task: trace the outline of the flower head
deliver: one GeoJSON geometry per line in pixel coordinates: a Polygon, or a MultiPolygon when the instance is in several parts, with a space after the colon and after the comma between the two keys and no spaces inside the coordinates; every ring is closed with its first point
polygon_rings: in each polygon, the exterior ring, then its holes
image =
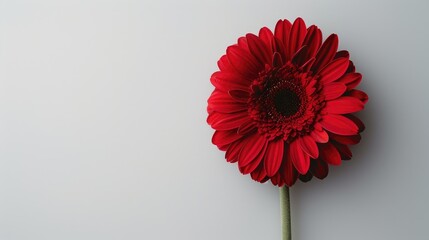
{"type": "Polygon", "coordinates": [[[340,165],[342,160],[350,159],[352,154],[348,146],[360,142],[360,132],[364,130],[364,124],[352,114],[363,109],[369,97],[364,92],[355,89],[362,79],[362,75],[357,73],[347,51],[338,51],[338,36],[332,33],[322,44],[322,33],[315,24],[307,28],[303,20],[299,18],[292,24],[287,20],[278,20],[274,32],[265,27],[261,29],[258,35],[250,34],[239,38],[237,44],[228,47],[225,53],[218,62],[219,70],[211,75],[211,82],[215,88],[208,100],[208,116],[207,121],[215,131],[212,141],[220,150],[226,151],[226,160],[233,163],[237,162],[241,173],[250,174],[253,179],[259,182],[270,180],[276,186],[292,186],[299,177],[303,181],[308,181],[314,176],[322,180],[328,173],[328,165],[340,165]]]}

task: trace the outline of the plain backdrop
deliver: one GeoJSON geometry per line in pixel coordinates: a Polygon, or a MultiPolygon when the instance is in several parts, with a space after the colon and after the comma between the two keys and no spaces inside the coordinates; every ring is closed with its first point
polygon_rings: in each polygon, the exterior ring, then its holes
{"type": "Polygon", "coordinates": [[[429,219],[428,155],[429,117],[429,99],[428,58],[429,27],[428,2],[421,0],[404,1],[378,0],[343,1],[339,0],[269,1],[230,0],[202,1],[192,0],[170,1],[92,0],[48,1],[0,0],[0,240],[95,240],[138,239],[153,240],[176,239],[197,240],[280,239],[280,221],[278,189],[269,184],[260,184],[239,173],[236,165],[226,163],[223,153],[211,144],[212,129],[206,124],[206,100],[213,89],[209,81],[210,74],[217,70],[216,62],[228,46],[236,42],[237,38],[249,32],[257,33],[262,26],[273,28],[278,19],[303,17],[308,25],[317,24],[326,35],[337,33],[340,39],[340,48],[349,50],[358,70],[365,76],[360,88],[370,95],[366,109],[358,115],[367,125],[361,144],[353,147],[354,158],[340,167],[332,167],[327,179],[296,184],[291,190],[293,237],[297,240],[426,239],[429,219]]]}

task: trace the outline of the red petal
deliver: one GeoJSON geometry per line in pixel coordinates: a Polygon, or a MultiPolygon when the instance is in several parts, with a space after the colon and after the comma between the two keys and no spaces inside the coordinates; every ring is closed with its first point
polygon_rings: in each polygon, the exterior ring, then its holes
{"type": "Polygon", "coordinates": [[[296,140],[291,143],[289,148],[290,150],[290,155],[293,163],[295,167],[300,174],[306,174],[308,171],[310,163],[310,159],[308,154],[305,153],[299,145],[298,140],[297,142],[296,140]]]}
{"type": "Polygon", "coordinates": [[[246,135],[250,133],[255,130],[256,130],[256,126],[253,120],[249,118],[248,121],[247,121],[241,125],[238,129],[237,133],[240,135],[246,135]]]}
{"type": "Polygon", "coordinates": [[[348,90],[350,90],[358,86],[362,79],[362,75],[359,73],[350,73],[346,74],[339,79],[338,82],[340,82],[346,85],[348,90]]]}
{"type": "Polygon", "coordinates": [[[321,77],[320,80],[321,82],[326,84],[334,81],[340,78],[346,71],[347,70],[349,61],[348,58],[339,58],[331,62],[318,73],[321,77]]]}
{"type": "Polygon", "coordinates": [[[307,182],[311,180],[313,176],[309,170],[305,175],[300,175],[299,178],[302,182],[307,182]]]}
{"type": "Polygon", "coordinates": [[[347,117],[348,118],[354,122],[358,127],[359,128],[359,132],[361,132],[365,130],[365,126],[361,120],[355,116],[351,114],[346,115],[347,117]]]}
{"type": "Polygon", "coordinates": [[[356,135],[358,132],[358,127],[353,121],[348,118],[341,115],[336,115],[330,114],[322,117],[322,119],[320,123],[325,129],[333,133],[341,135],[356,135]]]}
{"type": "Polygon", "coordinates": [[[348,95],[356,98],[360,100],[364,104],[366,104],[368,100],[368,95],[364,92],[360,90],[354,89],[353,89],[348,92],[348,95]]]}
{"type": "Polygon", "coordinates": [[[329,137],[326,131],[325,130],[321,130],[321,131],[314,129],[311,133],[311,137],[313,137],[315,141],[319,142],[320,143],[324,143],[328,142],[329,138],[329,137]]]}
{"type": "Polygon", "coordinates": [[[356,112],[361,111],[364,107],[364,106],[363,102],[356,98],[352,97],[345,96],[340,98],[326,102],[325,110],[329,113],[334,114],[344,114],[356,112]]]}
{"type": "Polygon", "coordinates": [[[268,50],[262,41],[256,35],[252,34],[247,34],[246,37],[248,42],[249,48],[250,51],[253,55],[260,63],[265,64],[270,64],[271,62],[271,58],[272,54],[271,53],[271,49],[268,50]]]}
{"type": "Polygon", "coordinates": [[[255,159],[267,143],[266,138],[262,136],[257,133],[256,133],[251,136],[249,136],[247,141],[240,153],[239,158],[238,164],[240,168],[241,168],[247,165],[255,159]]]}
{"type": "Polygon", "coordinates": [[[350,160],[352,157],[352,153],[349,147],[346,145],[338,143],[333,143],[337,150],[340,154],[341,158],[345,160],[350,160]]]}
{"type": "Polygon", "coordinates": [[[241,90],[232,90],[228,91],[228,93],[233,99],[239,102],[247,103],[248,100],[250,96],[249,92],[241,90]]]}
{"type": "Polygon", "coordinates": [[[302,137],[298,137],[296,141],[298,141],[299,144],[302,149],[305,152],[311,157],[315,159],[318,158],[319,153],[318,148],[315,141],[311,136],[307,135],[306,135],[302,137]]]}
{"type": "Polygon", "coordinates": [[[335,54],[334,59],[343,58],[349,58],[349,56],[350,56],[348,51],[344,50],[340,50],[342,51],[339,51],[335,54]]]}
{"type": "Polygon", "coordinates": [[[245,79],[240,75],[236,73],[222,72],[218,71],[218,72],[213,73],[210,79],[211,82],[213,86],[217,88],[223,92],[227,92],[231,90],[238,90],[249,91],[249,85],[250,85],[249,81],[245,79]]]}
{"type": "Polygon", "coordinates": [[[247,110],[247,104],[239,102],[238,102],[226,93],[224,93],[218,90],[214,90],[208,100],[208,105],[211,110],[223,113],[232,113],[247,110]]]}
{"type": "Polygon", "coordinates": [[[324,42],[316,55],[316,60],[312,68],[313,72],[317,72],[331,61],[335,55],[338,47],[338,38],[336,34],[331,34],[324,42]]]}
{"type": "Polygon", "coordinates": [[[244,50],[248,51],[246,50],[248,50],[248,46],[247,39],[243,36],[242,36],[238,38],[237,45],[244,50]]]}
{"type": "Polygon", "coordinates": [[[244,76],[251,77],[255,77],[262,68],[263,70],[263,65],[258,62],[250,53],[244,50],[238,46],[234,45],[235,46],[229,46],[227,49],[227,55],[230,62],[233,67],[240,73],[244,76]]]}
{"type": "Polygon", "coordinates": [[[275,27],[274,36],[281,40],[282,42],[287,43],[289,42],[288,39],[291,27],[292,27],[292,25],[289,21],[285,19],[286,20],[279,20],[276,25],[275,27]]]}
{"type": "Polygon", "coordinates": [[[280,187],[284,186],[284,182],[279,172],[277,172],[274,176],[270,177],[270,179],[273,185],[276,186],[280,187]]]}
{"type": "Polygon", "coordinates": [[[276,51],[273,55],[272,66],[275,67],[281,67],[283,64],[282,58],[280,54],[277,52],[276,51]]]}
{"type": "Polygon", "coordinates": [[[335,147],[331,143],[321,144],[320,151],[321,159],[322,159],[329,164],[334,165],[340,165],[341,163],[341,157],[339,153],[335,147]]]}
{"type": "Polygon", "coordinates": [[[276,37],[275,36],[272,40],[272,47],[273,53],[279,53],[283,62],[285,62],[287,61],[286,50],[285,46],[281,40],[280,40],[276,37]]]}
{"type": "Polygon", "coordinates": [[[264,146],[256,157],[249,163],[245,166],[241,167],[240,166],[239,164],[239,169],[242,174],[248,174],[252,172],[261,164],[262,160],[265,155],[266,149],[268,144],[264,144],[264,146]]]}
{"type": "MultiPolygon", "coordinates": [[[[288,20],[279,20],[276,25],[274,33],[275,38],[279,39],[282,43],[282,45],[285,45],[289,43],[289,37],[292,25],[288,20]]],[[[285,51],[285,56],[281,56],[284,57],[285,62],[291,59],[291,54],[285,51]]]]}
{"type": "Polygon", "coordinates": [[[268,49],[272,49],[271,46],[272,41],[273,37],[273,32],[272,34],[271,30],[266,27],[264,27],[260,29],[259,34],[259,38],[263,41],[267,48],[268,49]]]}
{"type": "Polygon", "coordinates": [[[349,136],[338,135],[333,133],[330,133],[329,135],[331,138],[332,139],[342,144],[353,145],[354,145],[360,142],[361,138],[360,134],[349,136]]]}
{"type": "Polygon", "coordinates": [[[310,172],[316,177],[320,179],[324,179],[328,174],[329,173],[329,169],[328,164],[320,159],[315,159],[317,160],[311,160],[310,168],[310,172]]]}
{"type": "Polygon", "coordinates": [[[297,66],[302,66],[305,62],[306,64],[306,60],[308,53],[308,48],[307,46],[303,46],[303,47],[299,49],[293,57],[292,59],[292,63],[293,63],[297,66]]]}
{"type": "Polygon", "coordinates": [[[314,57],[321,44],[322,38],[322,34],[320,30],[314,24],[307,29],[307,33],[303,42],[303,46],[304,45],[308,46],[308,51],[307,60],[310,58],[314,57]]]}
{"type": "Polygon", "coordinates": [[[262,183],[268,180],[268,178],[265,171],[263,162],[261,162],[259,166],[252,172],[251,173],[251,178],[254,180],[262,183]]]}
{"type": "Polygon", "coordinates": [[[315,61],[315,58],[312,58],[310,59],[300,67],[303,71],[308,72],[313,65],[315,61]]]}
{"type": "Polygon", "coordinates": [[[353,155],[352,152],[348,146],[343,144],[334,142],[335,143],[332,143],[335,147],[343,160],[348,160],[352,159],[353,155]]]}
{"type": "Polygon", "coordinates": [[[323,85],[323,90],[322,90],[325,97],[325,100],[330,100],[335,99],[341,96],[346,90],[347,89],[345,85],[341,83],[336,83],[330,83],[324,86],[323,85]]]}
{"type": "Polygon", "coordinates": [[[269,142],[267,148],[264,160],[264,166],[268,177],[269,176],[270,177],[277,173],[279,169],[282,162],[283,155],[284,149],[284,142],[281,138],[280,140],[276,140],[269,142]]]}
{"type": "Polygon", "coordinates": [[[304,39],[307,31],[305,23],[302,19],[303,18],[297,18],[294,22],[291,29],[290,33],[289,42],[283,42],[288,45],[288,52],[290,56],[294,56],[297,50],[301,48],[304,39]]]}
{"type": "Polygon", "coordinates": [[[227,150],[225,156],[226,160],[229,162],[233,163],[237,161],[241,150],[244,145],[246,142],[247,141],[243,139],[243,140],[236,141],[231,144],[230,145],[227,150]]]}
{"type": "Polygon", "coordinates": [[[312,88],[316,86],[317,82],[317,80],[313,79],[310,80],[306,79],[302,79],[301,81],[304,86],[306,85],[306,88],[312,88]]]}
{"type": "Polygon", "coordinates": [[[208,116],[207,121],[211,127],[217,130],[229,130],[238,128],[243,124],[248,121],[249,117],[247,110],[242,112],[239,112],[231,114],[225,114],[217,112],[213,112],[208,116]]]}
{"type": "Polygon", "coordinates": [[[234,130],[230,130],[228,131],[215,131],[215,132],[212,138],[212,143],[217,146],[220,147],[231,144],[231,143],[236,141],[242,137],[241,135],[237,134],[238,133],[234,130]]]}
{"type": "Polygon", "coordinates": [[[355,72],[355,67],[352,61],[349,61],[349,66],[346,72],[347,73],[351,73],[355,72]]]}
{"type": "Polygon", "coordinates": [[[220,70],[226,72],[230,72],[234,71],[234,70],[229,61],[227,56],[225,55],[224,55],[218,60],[217,64],[220,70]]]}
{"type": "Polygon", "coordinates": [[[282,164],[279,171],[283,180],[287,186],[291,186],[296,182],[298,175],[298,174],[295,168],[294,168],[290,154],[290,151],[286,151],[288,152],[285,152],[283,157],[282,164]]]}

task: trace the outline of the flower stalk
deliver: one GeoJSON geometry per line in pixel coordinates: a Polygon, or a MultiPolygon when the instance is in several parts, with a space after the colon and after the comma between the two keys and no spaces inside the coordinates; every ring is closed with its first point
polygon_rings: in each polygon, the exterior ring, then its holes
{"type": "Polygon", "coordinates": [[[280,200],[281,220],[282,236],[282,240],[290,240],[292,239],[291,234],[291,222],[290,205],[289,188],[286,186],[279,188],[280,192],[280,200]]]}

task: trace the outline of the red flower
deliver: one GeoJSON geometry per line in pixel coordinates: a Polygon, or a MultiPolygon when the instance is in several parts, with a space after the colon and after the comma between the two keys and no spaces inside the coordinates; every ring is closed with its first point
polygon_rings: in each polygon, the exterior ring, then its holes
{"type": "Polygon", "coordinates": [[[237,162],[241,173],[250,174],[253,180],[264,182],[270,179],[275,186],[292,186],[298,177],[303,181],[308,181],[314,176],[322,180],[328,173],[328,165],[340,165],[342,160],[350,159],[352,155],[348,145],[356,144],[361,140],[360,132],[364,130],[364,125],[359,119],[351,114],[363,109],[368,97],[364,92],[354,89],[361,81],[362,75],[357,73],[347,51],[337,51],[338,43],[338,35],[332,34],[322,44],[322,33],[315,24],[307,28],[303,20],[299,18],[292,24],[287,20],[278,20],[274,32],[265,27],[261,29],[258,36],[251,34],[239,38],[237,44],[228,47],[225,53],[218,62],[219,70],[210,77],[215,89],[208,100],[208,116],[207,121],[215,131],[212,141],[220,150],[226,151],[226,160],[232,163],[237,162]]]}

